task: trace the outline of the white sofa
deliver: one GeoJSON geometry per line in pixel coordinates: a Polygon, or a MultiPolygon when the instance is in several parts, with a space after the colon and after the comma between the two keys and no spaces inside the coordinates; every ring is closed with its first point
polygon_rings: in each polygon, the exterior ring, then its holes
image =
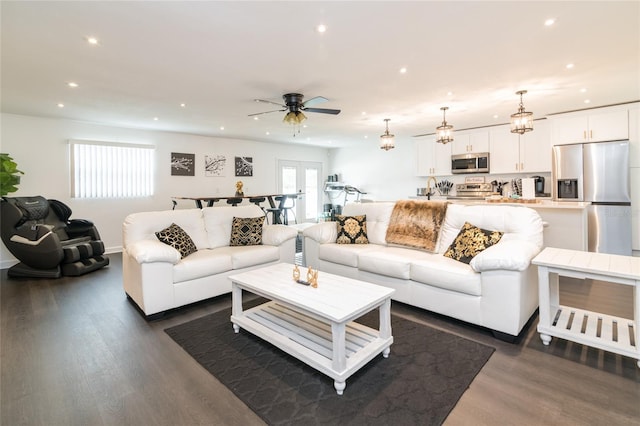
{"type": "Polygon", "coordinates": [[[396,290],[393,299],[411,305],[491,329],[495,337],[513,342],[538,307],[537,270],[530,262],[543,247],[543,227],[541,217],[532,209],[518,206],[449,204],[441,231],[437,254],[414,249],[388,245],[384,239],[394,205],[393,201],[376,203],[353,203],[345,206],[343,215],[365,215],[369,244],[336,244],[337,226],[335,222],[320,223],[303,231],[306,264],[319,270],[390,287],[396,290]],[[500,241],[478,254],[468,265],[442,255],[454,240],[466,221],[485,230],[495,230],[505,232],[500,241]]]}
{"type": "Polygon", "coordinates": [[[144,212],[128,215],[123,224],[123,284],[125,292],[147,316],[226,293],[232,291],[228,275],[279,262],[294,262],[297,230],[281,225],[263,225],[262,245],[238,246],[229,246],[233,217],[257,217],[265,215],[261,209],[255,205],[233,207],[227,206],[198,209],[144,212]],[[159,241],[155,233],[173,224],[177,224],[190,236],[198,250],[185,258],[174,248],[159,241]]]}

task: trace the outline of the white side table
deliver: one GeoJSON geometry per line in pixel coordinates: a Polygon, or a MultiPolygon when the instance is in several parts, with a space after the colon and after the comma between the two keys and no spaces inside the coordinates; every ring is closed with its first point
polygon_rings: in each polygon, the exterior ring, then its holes
{"type": "Polygon", "coordinates": [[[640,258],[633,257],[562,249],[547,247],[533,259],[532,263],[538,266],[539,288],[539,323],[537,329],[544,344],[548,346],[553,336],[633,358],[638,360],[637,364],[640,368],[640,258]],[[583,279],[587,278],[625,285],[633,286],[634,319],[628,319],[579,309],[559,304],[559,289],[558,280],[559,276],[583,279]]]}

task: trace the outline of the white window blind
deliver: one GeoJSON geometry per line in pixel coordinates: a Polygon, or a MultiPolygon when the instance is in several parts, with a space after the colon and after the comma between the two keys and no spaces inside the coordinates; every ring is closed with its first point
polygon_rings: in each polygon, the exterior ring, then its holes
{"type": "Polygon", "coordinates": [[[154,160],[155,146],[149,145],[70,140],[71,163],[71,196],[75,198],[118,198],[151,196],[154,192],[153,178],[154,174],[154,160]]]}

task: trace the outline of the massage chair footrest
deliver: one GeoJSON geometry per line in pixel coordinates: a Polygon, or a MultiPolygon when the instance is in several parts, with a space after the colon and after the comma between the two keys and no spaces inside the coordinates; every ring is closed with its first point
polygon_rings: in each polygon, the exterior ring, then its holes
{"type": "Polygon", "coordinates": [[[108,265],[109,263],[109,258],[101,255],[100,255],[89,258],[82,259],[72,263],[66,263],[62,264],[62,274],[65,276],[79,276],[96,270],[108,265]]]}

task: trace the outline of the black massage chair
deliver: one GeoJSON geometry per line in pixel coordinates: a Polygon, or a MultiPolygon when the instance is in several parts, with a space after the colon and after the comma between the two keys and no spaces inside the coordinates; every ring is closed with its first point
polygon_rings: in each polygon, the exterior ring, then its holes
{"type": "Polygon", "coordinates": [[[109,259],[104,255],[104,245],[95,226],[90,221],[78,219],[69,220],[73,211],[65,204],[56,200],[48,200],[40,195],[32,197],[4,197],[0,203],[0,235],[5,246],[20,262],[8,269],[8,275],[14,277],[29,277],[58,278],[62,276],[79,276],[103,267],[109,264],[109,259]]]}

